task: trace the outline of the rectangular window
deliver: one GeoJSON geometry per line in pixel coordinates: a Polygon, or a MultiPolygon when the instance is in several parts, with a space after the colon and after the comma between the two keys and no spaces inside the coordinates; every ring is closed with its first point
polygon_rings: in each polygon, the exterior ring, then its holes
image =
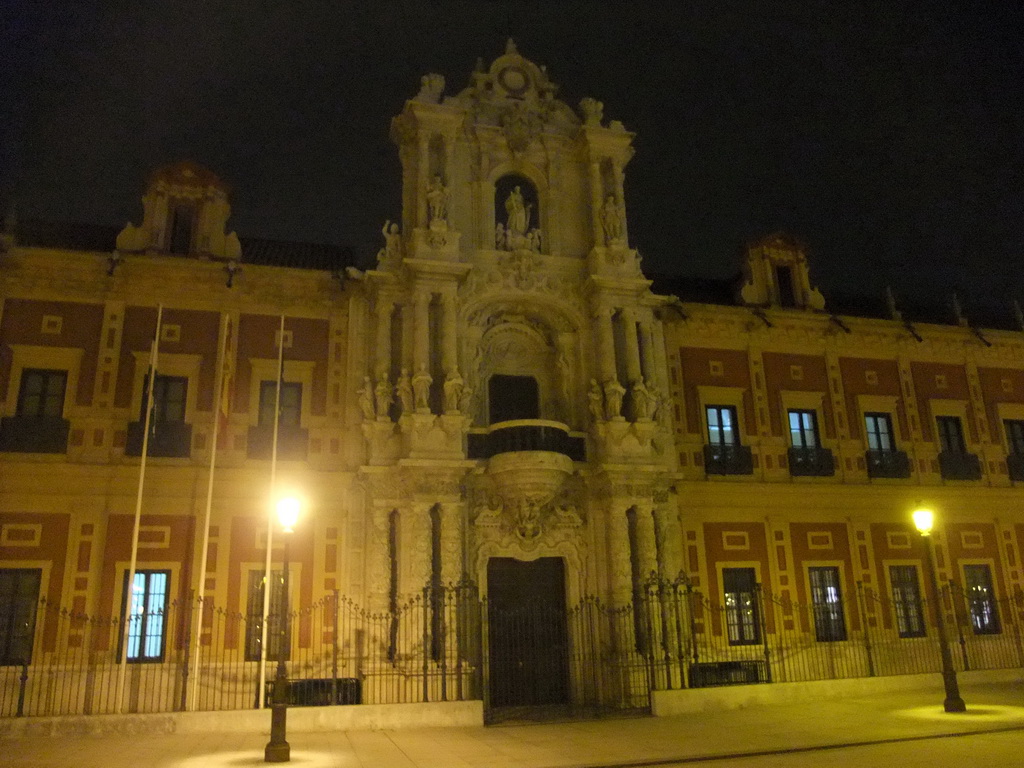
{"type": "Polygon", "coordinates": [[[899,565],[889,567],[892,595],[892,601],[898,633],[901,638],[920,637],[925,636],[925,628],[922,607],[920,585],[916,566],[910,565],[899,565]]]}
{"type": "Polygon", "coordinates": [[[711,405],[706,407],[706,412],[708,427],[708,440],[711,446],[734,446],[739,445],[739,436],[737,428],[736,407],[711,405]]]}
{"type": "MultiPolygon", "coordinates": [[[[135,572],[131,595],[131,607],[127,614],[128,627],[127,638],[127,660],[139,662],[155,662],[163,660],[165,644],[164,634],[168,600],[170,572],[165,570],[139,570],[135,572]]],[[[127,571],[123,582],[127,587],[128,575],[127,571]]]]}
{"type": "MultiPolygon", "coordinates": [[[[259,661],[262,638],[264,589],[264,571],[250,571],[247,595],[246,621],[246,661],[259,661]]],[[[267,660],[277,661],[282,645],[282,626],[284,599],[283,571],[275,570],[270,572],[272,586],[268,611],[267,636],[267,660]]]]}
{"type": "Polygon", "coordinates": [[[816,412],[812,410],[790,409],[788,413],[792,447],[800,448],[819,448],[818,431],[816,417],[816,412]]]}
{"type": "Polygon", "coordinates": [[[1024,420],[1004,420],[1004,427],[1006,432],[1007,444],[1010,454],[1024,456],[1024,420]]]}
{"type": "Polygon", "coordinates": [[[972,627],[975,634],[998,634],[1001,630],[992,581],[991,571],[989,565],[963,565],[964,571],[967,602],[971,618],[972,627]]]}
{"type": "Polygon", "coordinates": [[[952,453],[966,453],[966,447],[960,418],[953,416],[937,416],[936,420],[941,451],[952,453]]]}
{"type": "MultiPolygon", "coordinates": [[[[301,417],[301,404],[302,384],[294,382],[283,382],[281,387],[279,427],[300,427],[301,417]]],[[[277,398],[277,381],[262,381],[260,387],[260,398],[259,425],[263,427],[272,427],[274,422],[274,410],[277,398]]]]}
{"type": "MultiPolygon", "coordinates": [[[[168,376],[157,374],[153,384],[153,398],[154,406],[152,416],[152,424],[185,423],[185,418],[188,381],[187,377],[168,376]]],[[[143,405],[139,421],[145,421],[145,405],[148,395],[148,375],[144,381],[143,398],[143,405]]]]}
{"type": "Polygon", "coordinates": [[[839,568],[835,566],[825,566],[821,567],[808,567],[816,638],[820,642],[846,641],[846,631],[839,576],[839,568]]]}
{"type": "Polygon", "coordinates": [[[35,621],[42,573],[40,569],[0,569],[0,666],[11,666],[31,663],[32,650],[35,632],[35,621]]]}
{"type": "Polygon", "coordinates": [[[22,374],[17,407],[18,417],[37,418],[62,418],[67,375],[65,370],[25,369],[22,374]]]}
{"type": "Polygon", "coordinates": [[[729,645],[748,645],[760,642],[760,633],[756,589],[756,576],[754,568],[724,568],[723,575],[724,606],[729,645]]]}
{"type": "Polygon", "coordinates": [[[865,413],[865,426],[869,451],[891,451],[895,450],[891,418],[888,413],[865,413]]]}

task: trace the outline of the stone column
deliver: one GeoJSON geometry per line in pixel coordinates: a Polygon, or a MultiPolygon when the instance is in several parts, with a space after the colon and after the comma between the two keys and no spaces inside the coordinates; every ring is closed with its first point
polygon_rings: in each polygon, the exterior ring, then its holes
{"type": "Polygon", "coordinates": [[[388,300],[379,300],[377,310],[377,333],[375,355],[376,360],[375,375],[378,380],[386,378],[390,375],[391,353],[390,347],[391,337],[391,322],[394,303],[388,300]]]}
{"type": "Polygon", "coordinates": [[[615,350],[611,317],[612,312],[610,308],[601,305],[595,314],[600,348],[599,355],[599,367],[602,384],[606,380],[616,378],[615,350]]]}
{"type": "Polygon", "coordinates": [[[387,610],[390,584],[390,556],[389,549],[390,517],[391,509],[388,505],[374,505],[370,512],[370,528],[367,545],[367,581],[366,590],[369,597],[369,610],[373,612],[382,612],[387,610]]]}
{"type": "Polygon", "coordinates": [[[638,550],[637,555],[640,568],[640,577],[642,582],[646,582],[653,572],[658,574],[658,561],[657,557],[655,524],[652,507],[645,505],[637,505],[636,510],[636,538],[638,550]]]}
{"type": "Polygon", "coordinates": [[[422,370],[429,371],[430,336],[429,331],[429,306],[431,295],[425,286],[417,286],[415,298],[414,337],[413,351],[414,367],[414,372],[422,370]]]}
{"type": "Polygon", "coordinates": [[[656,374],[657,369],[654,350],[653,323],[650,310],[644,310],[642,318],[638,324],[638,333],[640,342],[641,368],[644,374],[644,378],[649,387],[658,387],[660,382],[656,374]]]}
{"type": "Polygon", "coordinates": [[[601,223],[601,210],[603,199],[603,187],[599,162],[595,160],[590,163],[589,171],[591,191],[592,227],[595,246],[603,246],[605,242],[603,229],[601,223]]]}
{"type": "MultiPolygon", "coordinates": [[[[651,325],[652,337],[652,347],[654,362],[653,374],[657,391],[659,407],[659,419],[664,423],[669,423],[673,416],[671,412],[670,381],[663,321],[652,315],[651,325]]],[[[680,409],[683,414],[686,409],[680,409]]],[[[685,424],[681,426],[685,429],[685,424]]]]}
{"type": "Polygon", "coordinates": [[[416,227],[425,228],[429,225],[426,198],[426,190],[429,183],[429,153],[428,138],[421,134],[418,138],[417,147],[416,200],[416,227]]]}
{"type": "Polygon", "coordinates": [[[462,578],[464,571],[463,558],[464,560],[463,543],[464,533],[462,528],[464,519],[460,503],[444,503],[441,510],[441,542],[442,564],[442,580],[447,586],[456,583],[462,578]]]}
{"type": "Polygon", "coordinates": [[[641,369],[635,309],[627,307],[622,309],[620,317],[623,324],[625,344],[627,376],[630,384],[637,381],[641,378],[641,369]]]}
{"type": "Polygon", "coordinates": [[[458,368],[457,341],[457,319],[456,298],[452,291],[445,291],[442,295],[443,323],[442,365],[446,373],[450,374],[458,368]]]}
{"type": "Polygon", "coordinates": [[[632,600],[632,582],[629,535],[626,509],[614,504],[607,512],[607,521],[609,584],[613,606],[617,607],[629,604],[632,600]]]}
{"type": "Polygon", "coordinates": [[[670,581],[675,579],[682,570],[682,531],[676,508],[663,503],[655,506],[653,510],[658,559],[658,571],[662,578],[670,581]]]}
{"type": "Polygon", "coordinates": [[[621,162],[617,161],[613,161],[613,171],[616,188],[616,198],[620,203],[622,212],[621,219],[621,225],[623,242],[628,244],[629,240],[628,237],[627,218],[625,214],[624,175],[624,170],[621,162]]]}
{"type": "Polygon", "coordinates": [[[402,514],[402,542],[403,558],[407,576],[403,584],[403,592],[410,594],[421,594],[424,587],[428,585],[431,575],[431,558],[432,536],[430,511],[433,505],[428,503],[415,503],[404,508],[402,514]]]}

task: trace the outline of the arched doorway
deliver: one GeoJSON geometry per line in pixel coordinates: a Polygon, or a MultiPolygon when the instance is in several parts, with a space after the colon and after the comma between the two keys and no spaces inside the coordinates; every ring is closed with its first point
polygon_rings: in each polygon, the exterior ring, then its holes
{"type": "Polygon", "coordinates": [[[566,705],[570,702],[569,660],[564,559],[557,557],[544,557],[530,562],[504,557],[489,559],[487,569],[488,619],[489,703],[492,708],[566,705]]]}

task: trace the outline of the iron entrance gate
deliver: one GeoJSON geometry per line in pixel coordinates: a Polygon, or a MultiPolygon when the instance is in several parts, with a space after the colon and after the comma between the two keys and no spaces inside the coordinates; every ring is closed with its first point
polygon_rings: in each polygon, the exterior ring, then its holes
{"type": "Polygon", "coordinates": [[[601,712],[643,711],[649,707],[650,662],[637,646],[633,606],[610,607],[593,597],[584,597],[571,607],[566,604],[565,561],[561,558],[542,558],[528,563],[509,558],[492,558],[488,564],[488,597],[485,603],[486,699],[488,720],[503,719],[514,707],[515,717],[532,716],[522,710],[535,709],[537,714],[593,714],[601,712]]]}
{"type": "Polygon", "coordinates": [[[496,707],[565,704],[569,702],[568,642],[566,620],[564,561],[560,558],[541,558],[530,563],[509,558],[492,558],[488,564],[488,620],[490,705],[496,707]]]}

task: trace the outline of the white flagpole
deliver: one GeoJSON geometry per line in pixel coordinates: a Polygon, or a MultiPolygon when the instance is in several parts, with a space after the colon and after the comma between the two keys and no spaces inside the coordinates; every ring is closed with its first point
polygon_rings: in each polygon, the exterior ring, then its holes
{"type": "MultiPolygon", "coordinates": [[[[134,580],[136,569],[144,483],[148,451],[151,416],[154,409],[153,400],[154,382],[156,377],[162,317],[162,304],[158,304],[156,328],[152,344],[145,404],[144,428],[132,539],[130,563],[125,590],[125,600],[122,621],[120,660],[117,685],[116,710],[119,714],[123,712],[124,685],[126,674],[129,629],[134,600],[134,580]]],[[[144,642],[144,638],[140,638],[140,642],[144,642]]]]}
{"type": "MultiPolygon", "coordinates": [[[[278,447],[278,438],[283,368],[284,330],[285,317],[282,313],[278,341],[279,348],[272,445],[270,491],[270,502],[268,506],[268,518],[266,560],[265,567],[260,656],[260,667],[259,708],[265,708],[266,698],[266,654],[269,616],[270,598],[272,588],[271,575],[272,537],[275,524],[276,492],[276,471],[278,447]]],[[[278,652],[285,652],[282,647],[278,652]]]]}
{"type": "Polygon", "coordinates": [[[191,670],[192,679],[191,697],[189,709],[195,710],[197,706],[198,692],[198,679],[201,637],[206,587],[206,573],[214,481],[214,475],[218,445],[218,436],[220,420],[220,412],[223,404],[224,392],[229,364],[227,360],[230,317],[225,313],[221,334],[221,342],[219,359],[221,362],[216,397],[212,411],[214,416],[211,443],[211,451],[201,553],[198,568],[198,597],[197,604],[198,614],[195,620],[193,664],[191,670]]]}

